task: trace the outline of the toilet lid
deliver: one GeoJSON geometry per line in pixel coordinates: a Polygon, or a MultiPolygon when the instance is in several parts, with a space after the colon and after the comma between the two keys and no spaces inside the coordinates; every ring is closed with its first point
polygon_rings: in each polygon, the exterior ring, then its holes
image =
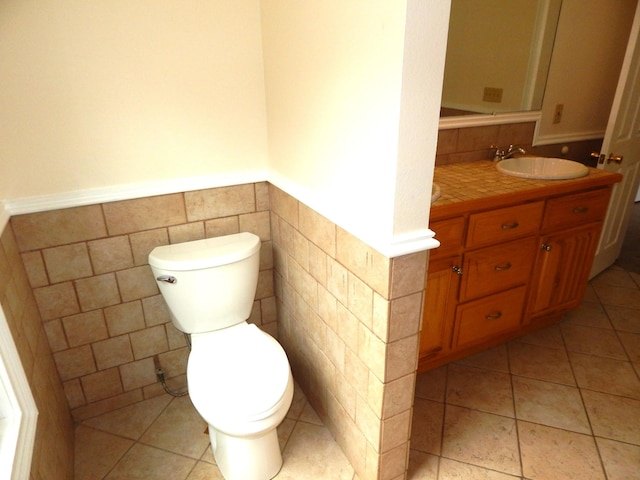
{"type": "Polygon", "coordinates": [[[195,407],[205,419],[209,417],[239,417],[256,420],[268,416],[284,395],[289,381],[290,371],[288,360],[282,347],[274,338],[263,332],[252,324],[244,323],[211,333],[192,335],[192,350],[189,356],[187,371],[190,396],[195,407]]]}

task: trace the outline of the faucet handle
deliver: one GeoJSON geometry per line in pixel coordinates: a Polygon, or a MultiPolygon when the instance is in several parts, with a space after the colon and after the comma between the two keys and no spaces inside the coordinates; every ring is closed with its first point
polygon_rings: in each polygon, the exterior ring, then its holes
{"type": "Polygon", "coordinates": [[[495,145],[491,145],[490,147],[491,149],[495,149],[494,160],[501,160],[505,154],[505,149],[501,147],[495,145]]]}

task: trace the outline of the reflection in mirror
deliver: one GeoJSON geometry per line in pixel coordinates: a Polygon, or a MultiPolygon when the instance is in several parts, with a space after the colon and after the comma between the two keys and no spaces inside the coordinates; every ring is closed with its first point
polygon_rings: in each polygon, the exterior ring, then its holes
{"type": "Polygon", "coordinates": [[[450,24],[444,76],[441,116],[489,114],[537,110],[541,108],[562,0],[452,0],[450,24]]]}

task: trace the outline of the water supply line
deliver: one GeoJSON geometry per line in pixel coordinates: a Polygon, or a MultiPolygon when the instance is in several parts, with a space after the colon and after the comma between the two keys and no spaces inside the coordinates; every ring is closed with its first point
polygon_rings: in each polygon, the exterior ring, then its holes
{"type": "MultiPolygon", "coordinates": [[[[168,386],[162,369],[160,363],[158,355],[154,355],[153,359],[154,363],[155,370],[156,376],[158,380],[162,385],[165,392],[174,397],[181,397],[189,394],[188,389],[182,392],[175,392],[171,390],[168,386]]],[[[184,335],[190,351],[191,349],[191,342],[190,338],[188,334],[184,333],[184,335]]]]}

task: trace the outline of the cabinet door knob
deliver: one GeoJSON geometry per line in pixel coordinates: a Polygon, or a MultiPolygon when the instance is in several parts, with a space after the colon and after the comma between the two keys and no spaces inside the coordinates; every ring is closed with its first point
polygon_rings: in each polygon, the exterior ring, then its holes
{"type": "Polygon", "coordinates": [[[461,276],[463,274],[463,270],[462,267],[456,265],[452,267],[453,272],[461,276]]]}
{"type": "Polygon", "coordinates": [[[501,311],[497,311],[497,312],[486,315],[485,318],[488,320],[495,320],[501,318],[502,314],[502,312],[501,311]]]}
{"type": "Polygon", "coordinates": [[[546,243],[543,243],[540,248],[548,252],[552,250],[553,247],[550,245],[546,243]]]}

